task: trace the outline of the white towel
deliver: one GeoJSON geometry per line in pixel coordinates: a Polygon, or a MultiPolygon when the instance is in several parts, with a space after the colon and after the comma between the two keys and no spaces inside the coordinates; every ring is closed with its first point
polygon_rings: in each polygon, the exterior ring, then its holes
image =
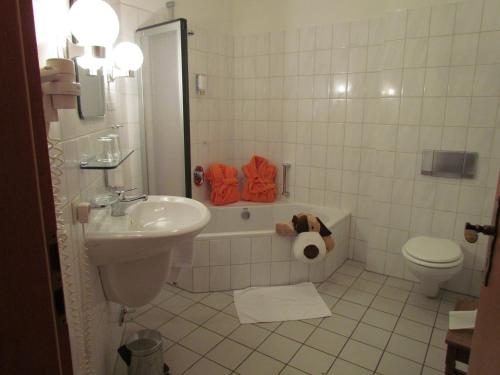
{"type": "Polygon", "coordinates": [[[238,316],[241,323],[252,323],[281,321],[310,319],[322,317],[331,316],[332,314],[330,310],[311,282],[307,282],[295,285],[266,287],[253,287],[238,291],[234,291],[234,301],[238,316]]]}
{"type": "Polygon", "coordinates": [[[460,311],[449,311],[449,330],[462,329],[472,329],[475,327],[475,323],[476,319],[477,309],[476,310],[460,311]]]}

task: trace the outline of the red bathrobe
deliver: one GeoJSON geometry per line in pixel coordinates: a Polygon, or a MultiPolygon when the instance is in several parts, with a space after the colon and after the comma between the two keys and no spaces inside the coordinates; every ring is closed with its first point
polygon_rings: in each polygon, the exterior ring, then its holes
{"type": "Polygon", "coordinates": [[[246,177],[246,181],[242,195],[242,199],[247,201],[264,202],[274,202],[276,199],[276,186],[275,182],[276,172],[276,167],[268,162],[265,158],[258,156],[253,156],[250,162],[242,167],[242,169],[246,177]]]}
{"type": "Polygon", "coordinates": [[[209,167],[206,177],[211,186],[211,191],[210,200],[215,205],[223,205],[236,202],[240,200],[239,184],[237,176],[238,173],[236,168],[221,164],[211,164],[209,167]]]}

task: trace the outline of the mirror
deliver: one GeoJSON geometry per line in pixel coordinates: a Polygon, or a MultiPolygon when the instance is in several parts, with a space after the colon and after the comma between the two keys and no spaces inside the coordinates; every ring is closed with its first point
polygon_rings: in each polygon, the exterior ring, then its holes
{"type": "MultiPolygon", "coordinates": [[[[78,109],[79,117],[82,119],[88,119],[98,117],[104,117],[106,108],[105,105],[105,87],[103,69],[99,69],[96,74],[90,74],[90,71],[79,66],[75,57],[73,60],[75,64],[76,77],[76,81],[80,83],[80,94],[77,98],[78,109]]],[[[69,0],[69,6],[71,7],[76,0],[69,0]]],[[[77,40],[73,37],[73,43],[77,44],[77,40]]]]}
{"type": "Polygon", "coordinates": [[[90,74],[89,70],[84,69],[77,64],[76,59],[75,60],[76,78],[80,85],[81,94],[77,98],[79,116],[82,119],[86,119],[105,116],[105,87],[103,71],[101,68],[95,75],[90,74]]]}
{"type": "Polygon", "coordinates": [[[187,52],[187,24],[185,19],[179,19],[139,29],[136,34],[137,40],[144,54],[144,62],[139,75],[139,83],[141,91],[141,123],[142,137],[141,150],[143,158],[143,178],[147,193],[154,195],[171,195],[191,197],[190,133],[187,52]]]}

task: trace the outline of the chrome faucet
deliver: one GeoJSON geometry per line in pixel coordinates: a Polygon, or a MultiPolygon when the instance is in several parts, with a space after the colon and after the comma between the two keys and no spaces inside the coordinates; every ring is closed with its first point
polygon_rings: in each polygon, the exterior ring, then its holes
{"type": "Polygon", "coordinates": [[[130,191],[136,190],[136,188],[131,189],[115,191],[117,195],[117,200],[111,204],[111,216],[124,216],[126,208],[128,207],[127,203],[134,202],[140,200],[147,201],[148,198],[147,195],[140,195],[128,197],[124,194],[130,191]]]}

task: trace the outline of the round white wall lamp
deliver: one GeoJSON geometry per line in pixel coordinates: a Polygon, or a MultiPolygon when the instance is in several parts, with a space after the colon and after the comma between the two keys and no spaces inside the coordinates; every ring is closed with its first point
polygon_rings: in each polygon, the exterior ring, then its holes
{"type": "Polygon", "coordinates": [[[69,11],[69,23],[71,32],[77,40],[79,45],[88,46],[101,46],[105,47],[110,46],[114,43],[119,33],[119,20],[117,15],[111,6],[102,0],[78,0],[74,2],[69,11]]]}
{"type": "Polygon", "coordinates": [[[135,71],[139,69],[142,65],[144,60],[143,54],[140,48],[137,44],[129,42],[121,42],[114,47],[112,54],[113,62],[116,67],[120,70],[129,71],[135,71]]]}

